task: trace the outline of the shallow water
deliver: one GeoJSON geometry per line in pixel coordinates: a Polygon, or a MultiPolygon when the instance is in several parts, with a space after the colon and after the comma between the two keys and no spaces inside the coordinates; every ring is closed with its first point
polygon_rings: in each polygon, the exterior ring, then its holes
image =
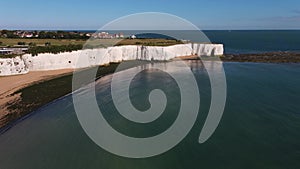
{"type": "MultiPolygon", "coordinates": [[[[199,114],[196,123],[186,138],[177,146],[163,154],[154,157],[142,159],[131,159],[114,155],[97,146],[84,132],[79,123],[75,113],[71,95],[67,96],[48,105],[38,110],[26,119],[20,122],[7,131],[0,135],[0,169],[44,169],[61,168],[65,169],[98,168],[128,168],[132,169],[137,168],[173,168],[250,168],[300,168],[300,103],[300,64],[229,63],[223,63],[227,80],[227,101],[223,117],[217,129],[211,138],[202,145],[197,142],[210,105],[210,85],[207,73],[199,61],[188,61],[197,80],[201,99],[199,114]]],[[[131,122],[119,115],[111,100],[110,89],[111,76],[106,76],[98,80],[96,89],[99,105],[106,119],[118,132],[137,137],[149,137],[160,133],[168,128],[177,117],[180,99],[177,85],[169,75],[153,70],[147,70],[137,75],[131,84],[130,93],[132,103],[137,109],[144,110],[149,108],[148,95],[152,88],[160,88],[165,91],[168,99],[168,104],[164,113],[158,120],[144,125],[131,122]]]]}

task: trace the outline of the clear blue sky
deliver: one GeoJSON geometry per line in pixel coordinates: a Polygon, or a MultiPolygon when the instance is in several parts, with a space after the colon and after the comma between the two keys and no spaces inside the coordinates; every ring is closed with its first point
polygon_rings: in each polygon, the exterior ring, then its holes
{"type": "Polygon", "coordinates": [[[2,0],[0,6],[0,29],[86,29],[90,30],[99,28],[103,25],[110,21],[126,15],[141,12],[163,12],[172,14],[186,19],[203,29],[300,29],[300,0],[110,0],[106,1],[96,0],[36,0],[2,0]]]}

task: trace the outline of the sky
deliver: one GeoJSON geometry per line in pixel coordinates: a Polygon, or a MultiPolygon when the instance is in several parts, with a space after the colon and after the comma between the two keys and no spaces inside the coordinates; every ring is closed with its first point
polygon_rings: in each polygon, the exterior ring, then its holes
{"type": "Polygon", "coordinates": [[[205,0],[110,0],[106,1],[96,0],[13,0],[2,0],[0,6],[0,29],[7,29],[52,30],[93,30],[98,29],[107,23],[118,18],[131,14],[145,12],[163,12],[178,16],[191,22],[203,30],[237,30],[244,29],[248,30],[253,29],[300,29],[300,0],[205,0]]]}

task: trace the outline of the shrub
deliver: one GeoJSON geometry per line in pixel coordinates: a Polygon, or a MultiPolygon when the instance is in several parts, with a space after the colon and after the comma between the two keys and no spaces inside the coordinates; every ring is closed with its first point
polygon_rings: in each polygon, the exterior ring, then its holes
{"type": "Polygon", "coordinates": [[[57,54],[63,52],[69,52],[76,51],[82,49],[83,46],[82,45],[78,45],[71,44],[67,45],[59,45],[43,46],[31,46],[28,51],[28,53],[32,54],[32,56],[35,56],[39,54],[40,53],[50,53],[57,54]]]}
{"type": "Polygon", "coordinates": [[[19,42],[16,44],[21,45],[25,45],[27,43],[23,42],[19,42]]]}

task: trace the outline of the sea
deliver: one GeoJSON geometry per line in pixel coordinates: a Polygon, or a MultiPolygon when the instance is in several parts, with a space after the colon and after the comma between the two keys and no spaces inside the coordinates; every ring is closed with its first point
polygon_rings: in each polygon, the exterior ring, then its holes
{"type": "MultiPolygon", "coordinates": [[[[254,53],[277,52],[300,52],[300,30],[201,30],[168,30],[170,31],[162,30],[135,30],[137,31],[126,30],[109,31],[109,30],[105,32],[108,32],[112,34],[122,32],[125,36],[136,35],[141,38],[165,38],[167,35],[171,38],[182,40],[189,40],[193,42],[202,42],[219,43],[224,44],[225,54],[249,54],[254,53]]],[[[82,31],[85,32],[96,32],[94,31],[82,31]]]]}
{"type": "MultiPolygon", "coordinates": [[[[188,134],[175,146],[169,150],[155,156],[144,158],[131,158],[114,154],[95,143],[87,134],[82,127],[76,115],[72,94],[63,97],[44,106],[33,112],[25,119],[16,123],[12,128],[0,134],[0,169],[51,169],[55,168],[70,169],[93,169],[97,168],[110,169],[180,169],[184,168],[195,169],[204,168],[241,169],[265,169],[270,168],[275,169],[300,168],[300,71],[300,63],[257,63],[211,62],[211,67],[220,71],[220,64],[225,71],[227,88],[226,102],[223,114],[219,124],[212,136],[204,143],[198,143],[199,135],[204,125],[211,105],[212,89],[209,75],[205,67],[200,61],[192,60],[184,62],[189,66],[198,86],[200,101],[200,105],[195,123],[188,134]]],[[[96,99],[103,116],[112,127],[118,132],[131,137],[145,138],[157,135],[169,129],[177,119],[179,112],[181,100],[180,88],[174,79],[168,74],[156,69],[152,69],[150,64],[150,69],[144,70],[134,77],[130,84],[130,95],[131,103],[139,110],[146,110],[150,108],[150,104],[148,100],[149,94],[153,89],[161,89],[166,95],[168,101],[163,114],[154,121],[146,124],[130,121],[120,114],[113,101],[111,91],[111,84],[113,75],[107,75],[97,80],[95,90],[96,99]]],[[[300,51],[300,31],[208,31],[207,36],[214,42],[224,43],[226,52],[231,53],[248,53],[286,51],[300,51]]],[[[165,62],[164,70],[173,71],[174,62],[165,62]]],[[[183,77],[188,76],[186,71],[178,71],[177,75],[183,77]]],[[[119,72],[119,76],[131,74],[129,70],[119,72]]],[[[88,89],[81,88],[76,94],[84,94],[88,89]]],[[[153,66],[162,63],[152,63],[153,66]]],[[[105,132],[102,137],[106,137],[105,132]]]]}

